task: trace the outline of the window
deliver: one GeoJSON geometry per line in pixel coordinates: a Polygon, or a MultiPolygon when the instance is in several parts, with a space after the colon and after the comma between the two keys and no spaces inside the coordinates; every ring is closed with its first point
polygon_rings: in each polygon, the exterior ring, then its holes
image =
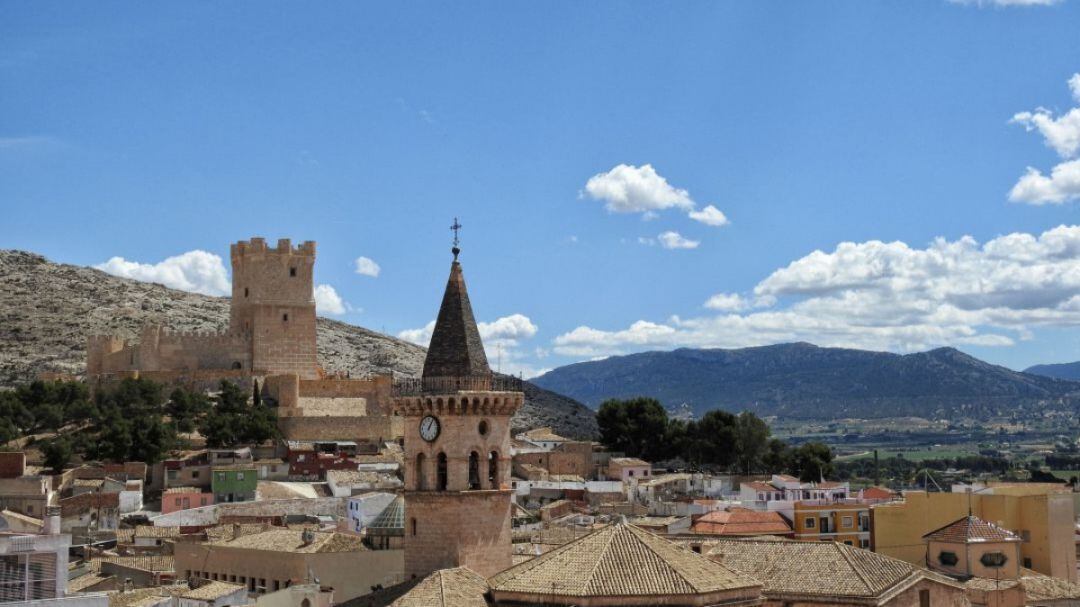
{"type": "Polygon", "coordinates": [[[199,471],[197,470],[193,470],[191,476],[194,479],[198,479],[199,477],[199,471]]]}
{"type": "Polygon", "coordinates": [[[237,480],[239,481],[243,481],[245,477],[244,474],[244,472],[237,472],[237,480]]]}
{"type": "Polygon", "coordinates": [[[814,529],[816,526],[816,519],[813,517],[806,517],[804,523],[804,527],[808,529],[814,529]]]}
{"type": "Polygon", "coordinates": [[[930,599],[930,593],[928,589],[924,589],[919,591],[919,601],[920,607],[930,607],[931,604],[930,599]]]}
{"type": "Polygon", "coordinates": [[[476,490],[480,489],[479,470],[479,456],[477,452],[473,451],[469,456],[468,470],[469,488],[471,490],[476,490]]]}
{"type": "Polygon", "coordinates": [[[295,277],[297,273],[295,267],[290,267],[289,273],[290,277],[295,277]]]}
{"type": "Polygon", "coordinates": [[[953,552],[949,551],[941,551],[938,556],[938,562],[943,565],[948,566],[953,566],[958,563],[958,559],[957,555],[953,552]]]}
{"type": "Polygon", "coordinates": [[[488,470],[488,476],[489,484],[491,489],[499,489],[498,466],[498,454],[495,450],[489,453],[488,470]]]}
{"type": "Polygon", "coordinates": [[[1032,561],[1030,557],[1024,557],[1023,560],[1023,566],[1028,569],[1032,568],[1032,561]]]}
{"type": "Polygon", "coordinates": [[[634,471],[633,470],[629,470],[628,472],[628,476],[631,477],[635,476],[634,475],[634,471]]]}
{"type": "Polygon", "coordinates": [[[283,314],[283,322],[288,322],[289,318],[287,313],[283,314]]]}
{"type": "Polygon", "coordinates": [[[854,546],[853,541],[849,540],[845,540],[843,543],[846,545],[850,546],[854,546]]]}
{"type": "Polygon", "coordinates": [[[437,484],[436,489],[440,491],[446,491],[448,482],[447,465],[447,457],[445,453],[440,452],[437,457],[437,479],[436,477],[437,484]]]}
{"type": "Polygon", "coordinates": [[[860,544],[860,548],[869,549],[870,545],[870,541],[867,539],[861,539],[859,540],[860,544]]]}
{"type": "Polygon", "coordinates": [[[486,420],[479,421],[478,430],[479,434],[482,436],[486,435],[488,431],[488,425],[486,420]]]}
{"type": "Polygon", "coordinates": [[[1004,566],[1008,559],[1003,552],[990,552],[982,555],[980,559],[980,563],[987,567],[996,568],[1004,566]]]}
{"type": "Polygon", "coordinates": [[[842,516],[842,527],[847,528],[851,528],[853,525],[853,516],[842,516]]]}
{"type": "Polygon", "coordinates": [[[416,489],[421,491],[426,490],[426,456],[422,453],[418,453],[416,458],[415,471],[416,479],[415,486],[416,484],[416,489]]]}
{"type": "Polygon", "coordinates": [[[244,289],[244,296],[246,299],[249,295],[249,290],[246,286],[244,289]]]}
{"type": "Polygon", "coordinates": [[[410,523],[411,535],[416,536],[417,534],[417,522],[416,518],[411,518],[410,523]]]}
{"type": "Polygon", "coordinates": [[[226,475],[224,472],[220,472],[219,474],[218,472],[218,481],[223,482],[226,480],[226,475]]]}

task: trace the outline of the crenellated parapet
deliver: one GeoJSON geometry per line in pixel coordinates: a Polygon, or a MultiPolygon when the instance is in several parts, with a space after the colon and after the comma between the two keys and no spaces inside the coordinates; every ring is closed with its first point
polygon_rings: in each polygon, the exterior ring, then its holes
{"type": "Polygon", "coordinates": [[[449,394],[433,394],[411,397],[395,397],[394,402],[394,414],[409,417],[421,417],[427,415],[474,415],[512,416],[523,403],[524,394],[520,392],[460,392],[449,394]]]}

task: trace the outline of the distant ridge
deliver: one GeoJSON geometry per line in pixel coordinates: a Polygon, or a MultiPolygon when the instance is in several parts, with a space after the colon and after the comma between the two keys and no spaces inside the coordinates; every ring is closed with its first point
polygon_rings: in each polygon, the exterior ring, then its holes
{"type": "Polygon", "coordinates": [[[834,419],[848,417],[870,418],[912,416],[936,419],[983,418],[1026,410],[1063,409],[1074,411],[1080,402],[1080,383],[1025,373],[989,364],[950,347],[906,355],[850,349],[819,347],[808,343],[792,343],[740,349],[681,349],[665,352],[646,352],[559,367],[533,380],[537,385],[562,393],[596,408],[604,399],[643,395],[657,398],[668,408],[686,403],[698,416],[713,407],[733,411],[748,409],[762,415],[776,415],[792,418],[834,419]]]}
{"type": "Polygon", "coordinates": [[[1025,373],[1073,381],[1080,381],[1080,361],[1076,362],[1052,364],[1045,364],[1035,365],[1026,369],[1025,373]]]}
{"type": "MultiPolygon", "coordinates": [[[[0,249],[0,388],[31,380],[44,370],[79,375],[85,371],[86,337],[92,334],[116,334],[135,338],[141,326],[157,322],[177,331],[220,331],[228,325],[229,300],[170,289],[161,285],[120,278],[92,268],[54,263],[35,253],[0,249]]],[[[409,342],[346,323],[320,317],[317,321],[319,362],[326,370],[347,372],[354,377],[393,371],[400,375],[419,376],[426,350],[409,342]]],[[[597,427],[593,413],[581,403],[525,382],[526,402],[514,419],[515,429],[550,425],[560,434],[576,437],[593,437],[597,427]]]]}

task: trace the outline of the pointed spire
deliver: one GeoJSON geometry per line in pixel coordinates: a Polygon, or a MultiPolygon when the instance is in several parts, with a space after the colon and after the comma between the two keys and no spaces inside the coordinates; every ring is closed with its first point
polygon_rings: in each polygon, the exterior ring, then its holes
{"type": "Polygon", "coordinates": [[[482,342],[473,314],[461,266],[457,259],[459,251],[456,245],[450,274],[423,368],[423,378],[448,377],[491,377],[491,371],[487,361],[482,342]]]}

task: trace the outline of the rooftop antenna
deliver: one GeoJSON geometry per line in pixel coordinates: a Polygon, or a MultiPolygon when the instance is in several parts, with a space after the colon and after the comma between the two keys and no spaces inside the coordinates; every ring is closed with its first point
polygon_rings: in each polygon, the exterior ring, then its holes
{"type": "Polygon", "coordinates": [[[453,225],[449,228],[454,232],[453,245],[452,252],[454,256],[455,262],[460,252],[459,243],[460,245],[459,235],[459,231],[463,227],[459,222],[457,217],[455,217],[453,225]]]}

